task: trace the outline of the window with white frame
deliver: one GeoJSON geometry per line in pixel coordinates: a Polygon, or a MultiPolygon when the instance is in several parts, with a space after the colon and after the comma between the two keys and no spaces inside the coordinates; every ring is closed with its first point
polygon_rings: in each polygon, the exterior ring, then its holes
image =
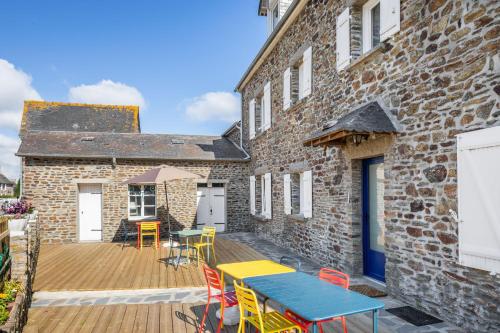
{"type": "Polygon", "coordinates": [[[151,217],[156,217],[156,185],[129,185],[128,191],[129,201],[129,218],[133,219],[137,219],[151,217]]]}
{"type": "Polygon", "coordinates": [[[400,0],[367,0],[359,9],[356,4],[356,11],[351,8],[346,8],[337,16],[336,23],[336,60],[337,70],[340,71],[348,67],[352,60],[357,57],[372,50],[380,44],[396,34],[400,29],[400,0]],[[351,26],[352,15],[356,15],[357,21],[360,21],[362,26],[361,33],[357,27],[353,29],[351,26]],[[351,38],[358,39],[362,41],[361,49],[351,43],[351,38]]]}
{"type": "Polygon", "coordinates": [[[271,116],[272,112],[271,107],[271,83],[269,80],[264,86],[263,90],[253,99],[249,103],[249,133],[250,139],[253,139],[256,135],[265,131],[271,127],[271,116]]]}
{"type": "Polygon", "coordinates": [[[271,173],[265,173],[267,174],[252,176],[250,178],[250,210],[252,215],[258,215],[271,220],[272,214],[272,199],[271,195],[272,191],[271,177],[271,173]]]}
{"type": "Polygon", "coordinates": [[[291,106],[296,102],[310,95],[312,90],[312,47],[308,47],[302,54],[300,58],[291,66],[286,69],[283,76],[283,106],[285,110],[291,106]]]}
{"type": "Polygon", "coordinates": [[[272,29],[274,29],[277,25],[279,21],[280,17],[279,6],[279,1],[276,1],[273,8],[272,9],[272,14],[271,19],[272,29]]]}
{"type": "Polygon", "coordinates": [[[312,218],[312,171],[305,171],[301,173],[284,174],[284,206],[285,214],[290,215],[299,215],[305,218],[312,218]]]}
{"type": "Polygon", "coordinates": [[[459,261],[461,265],[498,273],[500,272],[500,211],[498,207],[500,200],[500,175],[498,167],[500,163],[500,126],[464,133],[457,136],[457,169],[458,221],[458,239],[459,261]]]}

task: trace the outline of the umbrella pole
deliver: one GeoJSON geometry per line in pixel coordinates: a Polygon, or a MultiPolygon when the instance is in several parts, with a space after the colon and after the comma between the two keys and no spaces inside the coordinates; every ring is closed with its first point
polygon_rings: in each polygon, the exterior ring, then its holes
{"type": "Polygon", "coordinates": [[[170,243],[172,241],[171,234],[170,217],[169,210],[168,195],[166,181],[164,181],[164,186],[166,202],[166,209],[167,217],[168,231],[170,243]]]}

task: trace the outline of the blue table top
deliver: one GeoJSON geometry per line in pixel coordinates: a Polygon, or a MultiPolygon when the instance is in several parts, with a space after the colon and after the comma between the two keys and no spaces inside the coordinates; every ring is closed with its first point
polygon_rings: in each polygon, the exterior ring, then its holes
{"type": "Polygon", "coordinates": [[[192,229],[186,229],[188,230],[172,231],[171,234],[176,234],[180,236],[178,237],[185,237],[198,236],[202,234],[202,230],[192,229]]]}
{"type": "Polygon", "coordinates": [[[247,278],[243,279],[244,284],[255,290],[258,293],[278,303],[297,314],[308,321],[319,321],[341,316],[370,311],[383,308],[385,303],[379,301],[321,280],[319,278],[300,272],[299,272],[272,275],[247,278]]]}

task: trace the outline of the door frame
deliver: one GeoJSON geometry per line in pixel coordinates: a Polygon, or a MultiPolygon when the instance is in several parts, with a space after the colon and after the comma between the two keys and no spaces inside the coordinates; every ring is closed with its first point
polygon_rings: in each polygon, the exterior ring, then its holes
{"type": "Polygon", "coordinates": [[[362,160],[362,204],[361,208],[362,226],[362,238],[363,274],[378,281],[385,283],[385,251],[384,254],[384,275],[382,276],[377,275],[368,273],[367,260],[368,255],[368,251],[370,247],[369,219],[367,213],[369,209],[369,189],[368,191],[369,177],[368,166],[373,164],[384,163],[384,156],[378,156],[362,160]]]}
{"type": "Polygon", "coordinates": [[[104,224],[103,215],[103,207],[104,209],[103,203],[104,197],[103,184],[101,183],[77,183],[77,189],[76,193],[77,199],[77,223],[76,228],[77,228],[76,232],[77,236],[77,242],[86,243],[103,242],[103,222],[104,224]],[[80,185],[99,185],[101,190],[101,204],[100,202],[101,208],[101,239],[99,240],[81,240],[80,235],[80,185]]]}

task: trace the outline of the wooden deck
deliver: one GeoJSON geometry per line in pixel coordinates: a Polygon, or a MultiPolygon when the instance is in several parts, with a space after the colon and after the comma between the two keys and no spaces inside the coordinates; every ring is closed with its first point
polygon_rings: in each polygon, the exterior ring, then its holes
{"type": "MultiPolygon", "coordinates": [[[[81,243],[79,244],[55,245],[42,245],[40,253],[34,287],[34,291],[60,291],[93,290],[145,289],[156,288],[193,287],[205,286],[203,274],[200,267],[193,265],[180,266],[176,272],[171,265],[164,264],[168,254],[167,249],[162,247],[159,251],[149,247],[144,248],[140,251],[132,246],[126,246],[122,249],[121,243],[81,243]]],[[[262,259],[266,257],[244,244],[224,239],[216,239],[216,254],[218,263],[223,263],[262,259]]]]}
{"type": "MultiPolygon", "coordinates": [[[[56,333],[63,332],[93,332],[97,333],[106,332],[131,332],[138,333],[142,332],[195,333],[197,325],[201,322],[204,304],[176,304],[124,305],[85,306],[34,308],[30,309],[28,323],[24,330],[25,333],[46,332],[56,333]]],[[[362,315],[348,317],[348,329],[350,333],[371,333],[371,319],[362,315]]],[[[215,332],[218,322],[215,316],[216,306],[211,306],[209,317],[206,328],[206,332],[215,332]]],[[[342,332],[341,324],[337,323],[324,325],[324,332],[342,332]]],[[[237,333],[237,326],[226,326],[222,332],[237,333]]],[[[387,333],[392,332],[383,325],[379,324],[379,333],[387,333]]]]}

